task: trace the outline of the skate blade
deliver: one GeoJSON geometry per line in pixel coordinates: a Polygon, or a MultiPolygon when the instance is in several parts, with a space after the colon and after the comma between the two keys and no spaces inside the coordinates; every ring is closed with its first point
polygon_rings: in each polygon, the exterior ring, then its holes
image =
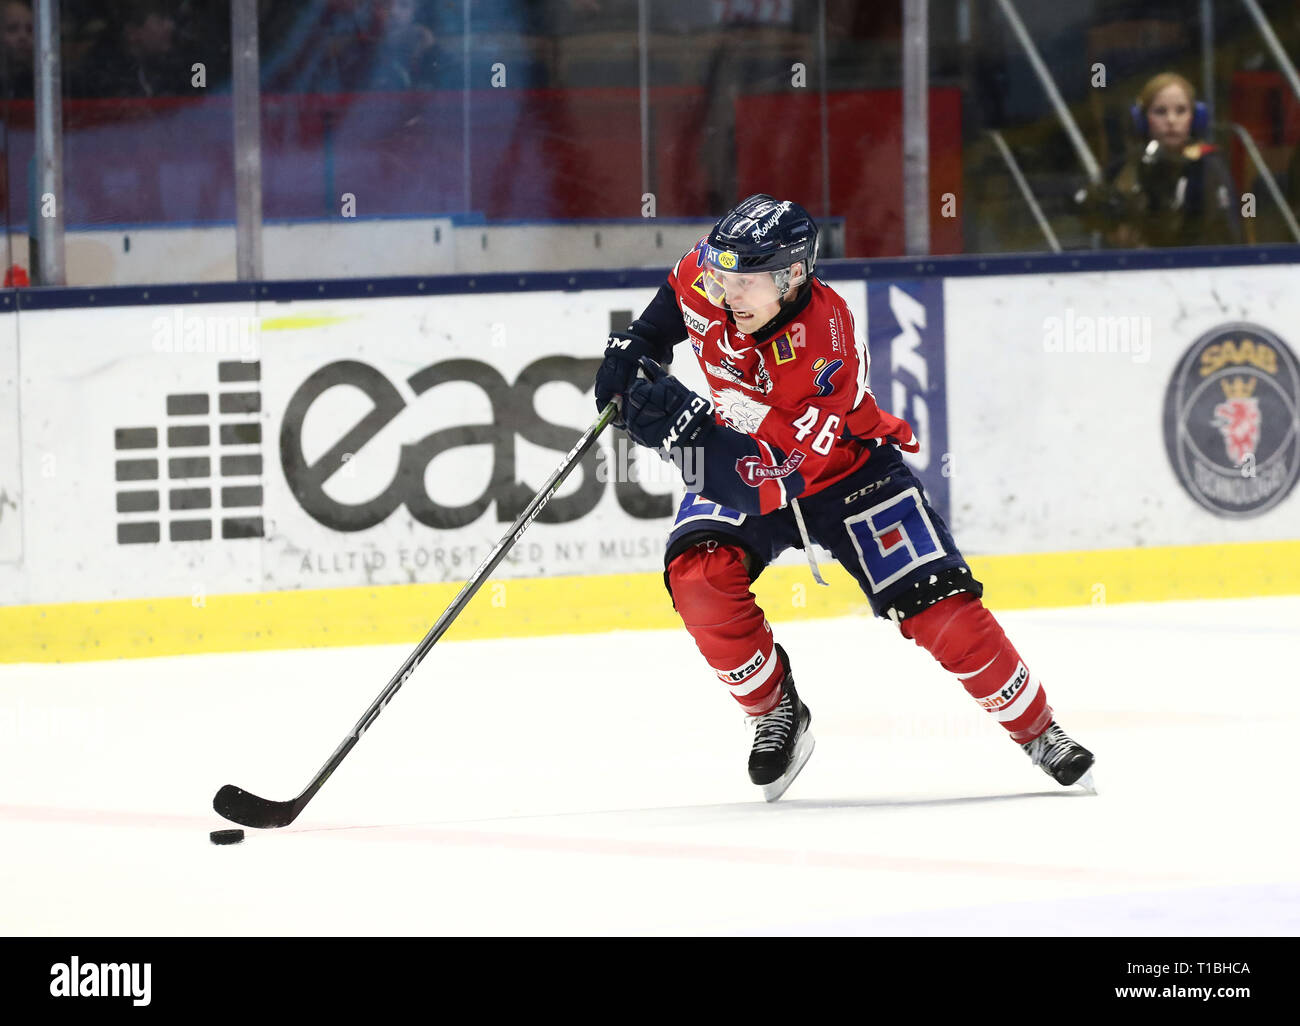
{"type": "Polygon", "coordinates": [[[1092,769],[1091,768],[1071,786],[1077,786],[1094,795],[1098,793],[1093,777],[1092,769]]]}
{"type": "Polygon", "coordinates": [[[810,732],[806,731],[796,744],[795,751],[789,768],[781,777],[769,784],[762,786],[763,795],[766,801],[770,803],[779,799],[790,786],[812,754],[815,744],[815,740],[810,732]]]}

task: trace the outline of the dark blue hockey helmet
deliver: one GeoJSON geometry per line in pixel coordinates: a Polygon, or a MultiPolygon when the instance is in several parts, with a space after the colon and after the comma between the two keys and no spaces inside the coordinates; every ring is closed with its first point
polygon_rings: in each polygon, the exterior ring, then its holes
{"type": "Polygon", "coordinates": [[[817,259],[819,232],[816,223],[806,210],[792,201],[780,201],[767,194],[756,194],[745,199],[717,222],[707,238],[704,257],[706,267],[706,290],[717,305],[726,306],[720,280],[707,272],[714,271],[732,275],[771,273],[777,296],[785,296],[792,284],[799,285],[811,278],[817,259]],[[796,264],[802,264],[802,272],[795,280],[796,264]]]}

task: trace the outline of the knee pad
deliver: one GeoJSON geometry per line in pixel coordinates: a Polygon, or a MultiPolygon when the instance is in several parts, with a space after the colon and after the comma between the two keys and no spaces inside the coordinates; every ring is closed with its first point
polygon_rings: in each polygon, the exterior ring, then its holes
{"type": "Polygon", "coordinates": [[[942,600],[917,614],[902,621],[899,626],[902,634],[930,652],[946,668],[961,667],[954,672],[962,672],[967,669],[972,656],[986,652],[989,659],[996,654],[1005,639],[1001,626],[977,597],[969,593],[962,593],[942,600]]]}
{"type": "Polygon", "coordinates": [[[1038,736],[1051,722],[1053,713],[1040,682],[1028,669],[992,613],[975,596],[963,594],[947,598],[899,624],[903,634],[931,652],[944,668],[957,676],[965,690],[1010,733],[1014,740],[1022,744],[1038,736]]]}
{"type": "Polygon", "coordinates": [[[696,543],[673,558],[665,571],[665,578],[675,607],[688,626],[720,623],[735,615],[735,603],[751,601],[749,572],[745,569],[744,550],[738,546],[707,538],[696,543]]]}

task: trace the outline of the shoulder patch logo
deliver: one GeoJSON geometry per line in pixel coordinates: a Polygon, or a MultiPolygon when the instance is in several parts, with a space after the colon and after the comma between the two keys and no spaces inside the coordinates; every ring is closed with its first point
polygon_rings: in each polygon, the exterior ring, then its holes
{"type": "Polygon", "coordinates": [[[825,358],[819,358],[812,367],[815,373],[814,382],[817,388],[817,396],[824,398],[830,396],[834,390],[833,376],[844,366],[844,360],[836,359],[828,362],[825,358]]]}
{"type": "Polygon", "coordinates": [[[707,300],[708,296],[703,286],[704,276],[704,272],[701,271],[692,283],[691,288],[707,300]]]}
{"type": "Polygon", "coordinates": [[[773,340],[773,352],[777,365],[793,361],[797,355],[790,333],[787,332],[773,340]]]}

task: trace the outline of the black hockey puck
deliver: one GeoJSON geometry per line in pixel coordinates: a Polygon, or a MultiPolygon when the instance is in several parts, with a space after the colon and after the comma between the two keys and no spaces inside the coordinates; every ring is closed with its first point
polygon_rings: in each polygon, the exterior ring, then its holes
{"type": "Polygon", "coordinates": [[[224,829],[210,832],[210,839],[213,844],[222,845],[236,844],[242,842],[245,837],[245,833],[243,829],[224,829]]]}

